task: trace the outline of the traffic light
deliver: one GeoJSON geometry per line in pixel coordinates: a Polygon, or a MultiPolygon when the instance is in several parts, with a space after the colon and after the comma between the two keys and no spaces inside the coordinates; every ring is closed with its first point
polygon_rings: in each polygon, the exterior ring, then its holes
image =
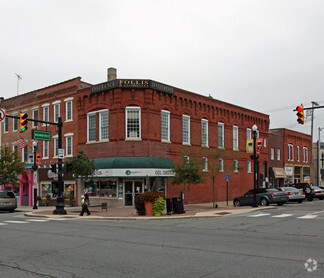
{"type": "Polygon", "coordinates": [[[296,107],[297,113],[296,115],[298,116],[297,122],[300,124],[304,124],[304,109],[303,105],[298,106],[296,107]]]}
{"type": "Polygon", "coordinates": [[[26,131],[28,129],[27,124],[28,123],[27,118],[28,117],[27,113],[20,113],[20,132],[22,133],[26,131]]]}

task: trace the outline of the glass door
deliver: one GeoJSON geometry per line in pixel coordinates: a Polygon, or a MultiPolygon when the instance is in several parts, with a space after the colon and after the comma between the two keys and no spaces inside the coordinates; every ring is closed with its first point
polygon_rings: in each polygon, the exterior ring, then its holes
{"type": "Polygon", "coordinates": [[[124,193],[125,191],[125,206],[134,206],[135,204],[136,199],[138,198],[143,191],[143,181],[141,180],[125,180],[124,184],[125,188],[124,193]]]}

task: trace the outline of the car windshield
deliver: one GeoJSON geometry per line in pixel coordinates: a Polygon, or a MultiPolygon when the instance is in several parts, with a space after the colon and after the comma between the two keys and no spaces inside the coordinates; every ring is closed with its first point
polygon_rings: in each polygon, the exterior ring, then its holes
{"type": "Polygon", "coordinates": [[[293,187],[283,187],[285,188],[281,188],[285,191],[297,191],[299,190],[293,187]]]}

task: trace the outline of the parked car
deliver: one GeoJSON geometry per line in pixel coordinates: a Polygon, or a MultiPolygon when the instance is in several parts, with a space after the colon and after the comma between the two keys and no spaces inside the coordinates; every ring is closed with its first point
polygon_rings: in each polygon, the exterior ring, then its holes
{"type": "Polygon", "coordinates": [[[293,184],[292,186],[298,189],[302,189],[305,194],[306,198],[308,201],[312,201],[313,200],[315,196],[314,189],[307,183],[295,183],[297,184],[293,184]]]}
{"type": "Polygon", "coordinates": [[[280,190],[284,192],[288,195],[290,203],[291,202],[295,202],[302,203],[305,198],[306,198],[304,193],[302,189],[298,189],[294,187],[282,187],[277,189],[280,190]]]}
{"type": "MultiPolygon", "coordinates": [[[[275,188],[260,188],[256,189],[256,198],[257,204],[258,204],[262,206],[268,206],[269,204],[273,204],[282,205],[285,203],[289,201],[289,199],[286,193],[279,190],[275,188]]],[[[252,189],[242,196],[236,197],[233,200],[233,204],[235,207],[244,206],[250,206],[253,204],[254,198],[254,189],[252,189]]]]}
{"type": "Polygon", "coordinates": [[[324,198],[324,189],[321,188],[317,186],[313,186],[314,192],[315,194],[315,198],[320,198],[318,199],[323,200],[324,198]]]}
{"type": "Polygon", "coordinates": [[[17,201],[16,197],[14,193],[10,191],[1,191],[0,194],[0,210],[8,211],[10,212],[14,212],[14,211],[17,207],[17,201]]]}

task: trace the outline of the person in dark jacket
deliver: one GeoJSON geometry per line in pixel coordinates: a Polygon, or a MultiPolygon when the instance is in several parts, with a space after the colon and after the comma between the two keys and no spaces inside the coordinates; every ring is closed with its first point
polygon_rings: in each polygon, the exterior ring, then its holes
{"type": "Polygon", "coordinates": [[[89,204],[90,205],[88,192],[87,192],[86,188],[83,188],[83,194],[81,196],[82,212],[81,210],[80,216],[84,216],[83,215],[86,211],[87,215],[90,215],[91,214],[88,208],[89,204]]]}

